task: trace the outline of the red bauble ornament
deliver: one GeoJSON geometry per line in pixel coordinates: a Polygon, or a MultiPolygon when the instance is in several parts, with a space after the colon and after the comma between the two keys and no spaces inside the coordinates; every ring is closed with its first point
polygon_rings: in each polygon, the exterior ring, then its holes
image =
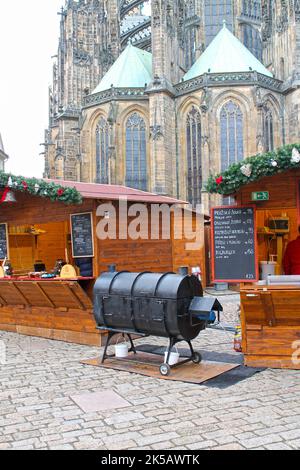
{"type": "Polygon", "coordinates": [[[217,178],[216,179],[216,183],[217,185],[221,185],[223,181],[223,177],[221,176],[217,178]]]}
{"type": "Polygon", "coordinates": [[[64,193],[64,189],[60,188],[61,189],[58,189],[57,193],[58,197],[61,197],[64,193]]]}
{"type": "Polygon", "coordinates": [[[26,181],[22,181],[22,185],[24,190],[27,190],[28,189],[28,185],[26,181]]]}
{"type": "Polygon", "coordinates": [[[14,194],[9,187],[6,187],[0,200],[0,203],[16,202],[16,199],[14,194]]]}

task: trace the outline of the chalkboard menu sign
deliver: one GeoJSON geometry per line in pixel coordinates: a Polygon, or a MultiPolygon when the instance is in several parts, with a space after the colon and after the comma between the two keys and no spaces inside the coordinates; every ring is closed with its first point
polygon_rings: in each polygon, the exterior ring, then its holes
{"type": "Polygon", "coordinates": [[[9,254],[8,237],[8,231],[7,224],[5,223],[1,224],[0,225],[0,260],[4,260],[5,258],[9,258],[9,254]]]}
{"type": "Polygon", "coordinates": [[[84,213],[80,214],[75,214],[71,215],[71,223],[72,245],[72,250],[73,258],[86,258],[95,256],[94,255],[93,224],[92,223],[92,213],[84,213]]]}
{"type": "Polygon", "coordinates": [[[214,282],[255,282],[259,279],[257,256],[256,234],[255,207],[221,207],[212,210],[212,245],[213,279],[214,282]]]}

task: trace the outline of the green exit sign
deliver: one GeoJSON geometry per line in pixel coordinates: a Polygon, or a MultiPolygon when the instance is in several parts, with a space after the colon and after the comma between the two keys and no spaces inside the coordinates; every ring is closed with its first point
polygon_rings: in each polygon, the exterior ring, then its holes
{"type": "Polygon", "coordinates": [[[253,192],[252,195],[252,201],[269,201],[270,197],[269,196],[269,192],[265,191],[260,191],[262,192],[253,192]]]}

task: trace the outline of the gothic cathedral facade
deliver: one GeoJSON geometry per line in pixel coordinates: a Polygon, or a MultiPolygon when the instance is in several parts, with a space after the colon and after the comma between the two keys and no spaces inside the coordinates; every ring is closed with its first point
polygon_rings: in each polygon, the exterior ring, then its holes
{"type": "Polygon", "coordinates": [[[176,196],[193,204],[202,203],[207,212],[212,203],[219,203],[215,196],[211,199],[205,191],[205,183],[209,175],[225,169],[230,164],[255,154],[271,150],[286,143],[300,142],[300,0],[152,0],[147,2],[135,0],[67,0],[60,13],[60,34],[58,52],[53,68],[53,84],[49,91],[49,126],[45,134],[45,177],[65,180],[124,185],[163,194],[176,196]]]}

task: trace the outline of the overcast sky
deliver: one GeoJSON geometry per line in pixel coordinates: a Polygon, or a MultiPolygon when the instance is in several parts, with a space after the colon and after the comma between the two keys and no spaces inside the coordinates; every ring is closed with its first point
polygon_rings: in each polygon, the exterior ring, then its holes
{"type": "Polygon", "coordinates": [[[29,176],[42,176],[44,161],[39,154],[44,149],[38,145],[44,141],[44,130],[47,126],[48,120],[48,87],[51,83],[52,67],[51,56],[56,54],[59,29],[59,18],[57,14],[64,0],[16,0],[12,1],[0,0],[0,124],[0,128],[6,152],[11,156],[6,168],[14,173],[29,176]]]}

